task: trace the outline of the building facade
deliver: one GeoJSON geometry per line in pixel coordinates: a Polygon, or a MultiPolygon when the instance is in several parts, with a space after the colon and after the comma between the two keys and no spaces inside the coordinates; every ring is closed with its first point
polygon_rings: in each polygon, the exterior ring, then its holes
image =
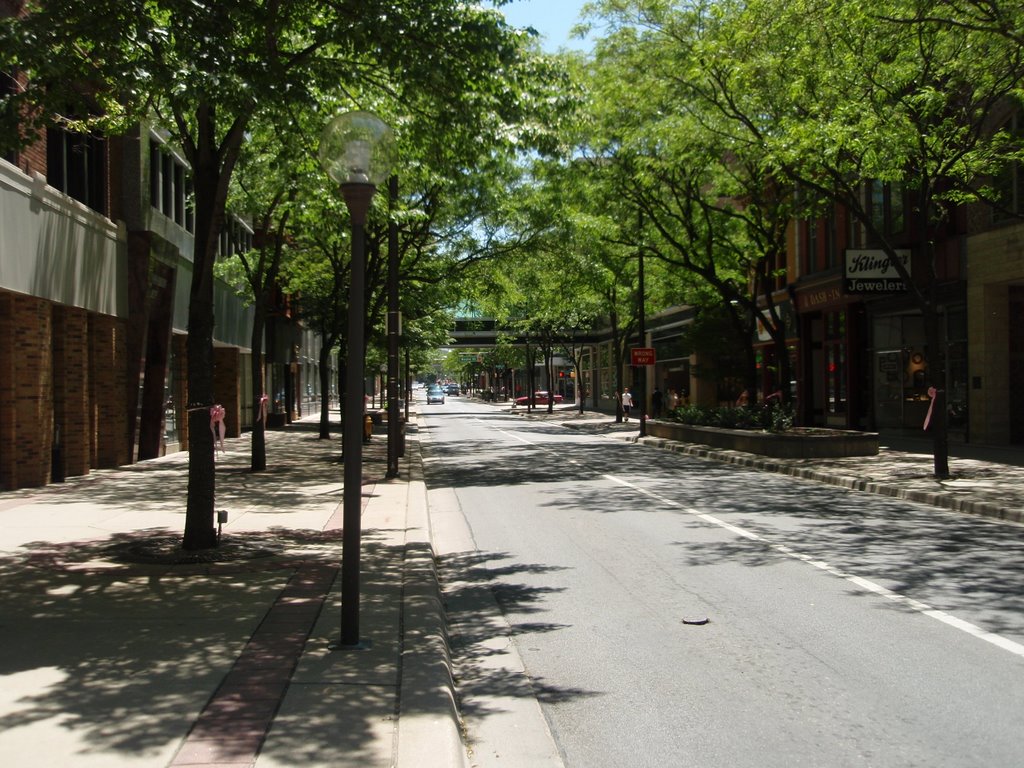
{"type": "MultiPolygon", "coordinates": [[[[753,340],[759,373],[759,401],[788,385],[799,425],[925,435],[925,421],[930,404],[928,370],[936,357],[929,348],[921,307],[881,263],[882,250],[850,216],[838,206],[827,218],[793,222],[785,283],[772,297],[786,325],[791,381],[779,381],[775,346],[759,322],[753,340]]],[[[914,279],[929,280],[934,267],[934,305],[938,319],[950,440],[990,445],[1024,445],[1024,354],[1024,173],[1014,165],[1000,182],[1006,203],[1000,207],[981,203],[951,208],[941,227],[926,236],[914,222],[906,192],[892,185],[865,183],[863,192],[876,223],[904,257],[914,279]]],[[[702,373],[715,367],[687,349],[683,330],[694,316],[686,307],[678,307],[647,318],[648,333],[643,345],[656,349],[657,364],[648,369],[645,393],[673,388],[695,405],[731,405],[736,393],[702,373]]],[[[610,341],[598,342],[585,357],[584,382],[594,382],[594,408],[613,411],[615,371],[610,341]]],[[[635,390],[643,380],[627,366],[623,381],[635,390]]]]}
{"type": "MultiPolygon", "coordinates": [[[[187,447],[187,362],[185,347],[193,243],[188,166],[158,131],[141,127],[134,134],[111,139],[51,129],[28,149],[0,158],[0,397],[7,407],[0,408],[0,489],[31,487],[187,447]]],[[[250,367],[252,312],[227,284],[216,285],[215,373],[216,399],[225,407],[228,435],[237,436],[254,421],[250,367]]],[[[268,355],[266,380],[282,422],[289,420],[318,398],[318,341],[290,316],[275,317],[273,353],[268,355]]],[[[225,254],[251,246],[252,231],[241,220],[231,219],[219,245],[225,254]]]]}

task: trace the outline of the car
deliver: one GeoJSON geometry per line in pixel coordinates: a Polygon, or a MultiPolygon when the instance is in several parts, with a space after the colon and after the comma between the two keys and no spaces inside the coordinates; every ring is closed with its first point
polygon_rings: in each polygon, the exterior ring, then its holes
{"type": "Polygon", "coordinates": [[[437,403],[444,404],[445,400],[445,391],[439,386],[432,386],[427,389],[426,399],[428,404],[437,403]]]}
{"type": "Polygon", "coordinates": [[[460,386],[456,383],[450,383],[445,387],[447,395],[454,396],[458,396],[460,393],[460,386]]]}
{"type": "MultiPolygon", "coordinates": [[[[549,393],[546,391],[538,391],[534,393],[534,405],[545,405],[549,404],[549,393]]],[[[528,405],[530,401],[529,396],[523,396],[516,398],[515,403],[518,405],[528,405]]],[[[561,403],[563,400],[563,396],[555,392],[553,402],[556,403],[561,403]]]]}

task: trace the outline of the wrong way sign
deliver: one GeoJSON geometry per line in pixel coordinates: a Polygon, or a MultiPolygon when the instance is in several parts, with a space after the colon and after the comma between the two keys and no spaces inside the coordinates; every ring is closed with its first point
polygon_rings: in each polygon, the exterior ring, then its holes
{"type": "Polygon", "coordinates": [[[644,347],[635,347],[631,349],[631,365],[636,366],[645,366],[654,365],[656,361],[655,351],[654,348],[644,347]]]}

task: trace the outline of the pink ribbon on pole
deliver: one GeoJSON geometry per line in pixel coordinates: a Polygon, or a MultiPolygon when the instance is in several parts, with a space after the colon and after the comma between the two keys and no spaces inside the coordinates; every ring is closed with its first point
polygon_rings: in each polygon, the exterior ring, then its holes
{"type": "Polygon", "coordinates": [[[225,451],[224,440],[226,433],[226,426],[224,421],[226,413],[225,409],[222,405],[218,404],[211,407],[209,411],[211,431],[213,433],[215,450],[225,451]]]}
{"type": "Polygon", "coordinates": [[[261,422],[266,426],[267,409],[269,400],[269,396],[267,394],[263,394],[260,398],[259,405],[259,413],[257,419],[256,418],[257,423],[261,422]]]}
{"type": "Polygon", "coordinates": [[[923,430],[927,430],[929,426],[931,418],[932,418],[935,401],[938,391],[935,387],[928,387],[927,393],[930,398],[930,402],[923,426],[923,430]]]}

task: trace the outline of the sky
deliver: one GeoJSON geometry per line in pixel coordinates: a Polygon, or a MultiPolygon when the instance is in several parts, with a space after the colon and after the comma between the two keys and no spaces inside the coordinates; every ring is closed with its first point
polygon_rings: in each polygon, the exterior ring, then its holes
{"type": "Polygon", "coordinates": [[[532,27],[540,33],[543,50],[554,52],[563,47],[583,49],[589,48],[587,42],[570,38],[570,30],[580,19],[580,11],[587,0],[514,0],[501,8],[509,24],[518,27],[532,27]]]}

